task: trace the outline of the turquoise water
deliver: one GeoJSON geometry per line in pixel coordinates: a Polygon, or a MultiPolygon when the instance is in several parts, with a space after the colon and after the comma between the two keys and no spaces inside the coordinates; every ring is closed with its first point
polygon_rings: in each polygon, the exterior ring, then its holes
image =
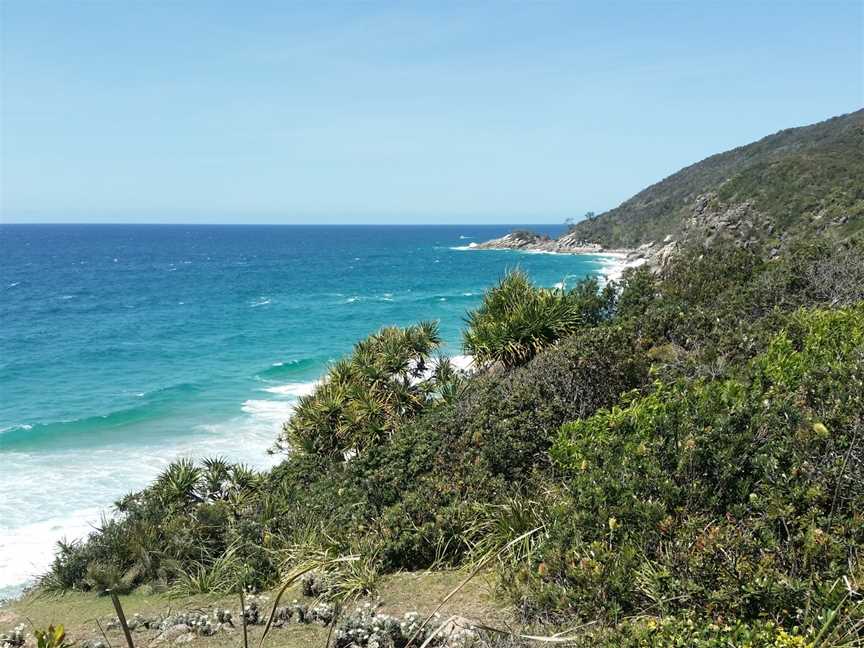
{"type": "MultiPolygon", "coordinates": [[[[386,324],[406,325],[421,319],[438,319],[448,354],[457,355],[464,314],[509,267],[522,266],[538,284],[551,286],[610,268],[610,258],[466,250],[468,244],[508,232],[512,226],[408,227],[196,226],[0,226],[0,461],[0,596],[13,592],[47,566],[55,540],[83,536],[117,497],[146,483],[177,456],[222,455],[263,468],[278,460],[265,454],[297,396],[307,391],[329,362],[348,351],[356,340],[386,324]]],[[[554,235],[560,227],[538,228],[554,235]]]]}

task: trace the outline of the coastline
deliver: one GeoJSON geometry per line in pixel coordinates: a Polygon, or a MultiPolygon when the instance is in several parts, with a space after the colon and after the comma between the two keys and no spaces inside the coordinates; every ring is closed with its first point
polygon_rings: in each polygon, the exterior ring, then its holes
{"type": "MultiPolygon", "coordinates": [[[[159,228],[143,230],[140,236],[162,240],[157,265],[142,264],[128,252],[92,265],[69,259],[74,284],[53,295],[60,266],[40,266],[39,280],[14,275],[5,295],[17,309],[36,303],[52,310],[45,323],[64,322],[55,331],[70,345],[80,338],[89,355],[75,361],[77,380],[52,393],[50,411],[43,408],[44,396],[21,402],[22,410],[0,424],[0,454],[11,468],[0,481],[0,512],[0,597],[16,597],[51,566],[57,539],[80,540],[99,526],[103,514],[110,516],[113,502],[127,492],[144,488],[174,459],[221,455],[264,470],[276,459],[266,454],[297,398],[309,392],[321,376],[327,361],[345,352],[363,334],[384,323],[430,318],[441,319],[453,365],[463,370],[471,360],[457,355],[463,312],[478,302],[490,280],[516,261],[508,255],[467,256],[449,252],[450,246],[483,241],[506,232],[505,226],[461,228],[411,230],[383,246],[378,231],[348,231],[345,241],[332,240],[339,232],[321,229],[323,242],[340,250],[317,271],[305,242],[319,230],[304,231],[301,240],[290,230],[255,230],[208,261],[208,252],[193,253],[172,234],[165,239],[159,228]],[[193,349],[182,335],[191,332],[215,341],[214,354],[179,356],[179,351],[193,349]],[[86,377],[99,375],[86,362],[102,363],[108,357],[121,380],[112,383],[86,377]],[[109,276],[113,294],[134,295],[122,304],[106,297],[88,281],[109,276]],[[96,317],[108,328],[92,350],[87,317],[96,317]],[[169,371],[152,340],[172,340],[173,354],[169,371]],[[48,472],[68,489],[62,500],[42,477],[48,472]],[[152,281],[160,287],[156,309],[141,290],[152,281]],[[135,322],[143,332],[131,345],[124,322],[135,322]],[[283,261],[284,248],[295,250],[295,239],[305,243],[290,261],[283,261]],[[85,393],[90,401],[78,411],[70,395],[85,393]],[[219,323],[226,312],[235,318],[214,330],[207,322],[219,323]],[[291,291],[279,288],[279,277],[291,279],[291,291]],[[250,261],[236,259],[253,251],[262,255],[250,261]],[[422,251],[404,257],[406,244],[422,251]],[[193,317],[204,309],[212,309],[212,317],[193,317]],[[254,278],[257,285],[245,285],[242,277],[254,278]],[[276,334],[290,325],[291,337],[276,334]],[[120,371],[134,361],[136,371],[120,371]],[[188,289],[194,277],[195,295],[188,289]],[[183,330],[170,323],[185,322],[183,330]],[[267,247],[274,237],[280,245],[267,247]]],[[[569,259],[549,251],[519,260],[542,285],[569,284],[586,275],[615,277],[622,258],[612,252],[569,259]]],[[[14,233],[21,240],[20,253],[36,248],[52,230],[22,228],[14,233]]],[[[119,245],[111,228],[93,228],[83,232],[98,250],[119,245]]],[[[33,369],[26,374],[49,377],[52,372],[25,354],[21,346],[18,360],[33,369]]],[[[227,245],[219,229],[212,235],[227,245]]],[[[16,267],[28,268],[26,255],[16,267]]]]}
{"type": "MultiPolygon", "coordinates": [[[[36,521],[26,526],[13,529],[0,529],[0,547],[3,551],[0,568],[9,583],[0,583],[0,605],[20,600],[39,585],[39,578],[48,571],[55,556],[57,541],[76,542],[84,540],[98,527],[101,520],[111,519],[114,513],[110,504],[105,506],[89,507],[72,511],[69,515],[36,521]]],[[[290,418],[298,398],[312,393],[326,375],[326,370],[314,381],[294,382],[260,388],[263,392],[271,394],[274,398],[258,400],[246,400],[241,409],[250,419],[242,423],[250,432],[244,435],[246,452],[229,456],[250,465],[257,470],[268,470],[276,464],[276,458],[266,452],[272,445],[284,421],[290,418]]],[[[214,439],[207,437],[205,424],[198,433],[177,447],[174,458],[187,458],[198,462],[206,453],[193,452],[197,442],[204,440],[212,444],[214,439]]],[[[138,475],[141,488],[146,487],[167,463],[166,458],[151,458],[138,475]]],[[[475,369],[473,357],[462,354],[445,355],[456,371],[468,374],[475,369]]],[[[221,426],[241,425],[241,417],[236,417],[221,426]]],[[[436,360],[428,368],[422,380],[434,371],[436,360]]],[[[220,456],[228,456],[230,447],[226,446],[220,456]]]]}
{"type": "Polygon", "coordinates": [[[461,251],[497,251],[517,252],[525,254],[564,255],[595,257],[601,260],[602,270],[599,274],[607,281],[618,281],[627,269],[636,268],[649,262],[642,249],[619,248],[607,249],[595,244],[587,245],[568,245],[560,243],[561,239],[542,239],[526,244],[511,240],[512,234],[506,236],[481,243],[471,243],[465,246],[455,246],[450,249],[461,251]]]}

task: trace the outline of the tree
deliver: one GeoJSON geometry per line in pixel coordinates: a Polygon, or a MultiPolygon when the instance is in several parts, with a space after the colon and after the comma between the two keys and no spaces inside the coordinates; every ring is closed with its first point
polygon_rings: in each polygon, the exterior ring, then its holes
{"type": "Polygon", "coordinates": [[[448,385],[459,379],[447,362],[430,360],[433,352],[441,343],[436,322],[423,322],[406,328],[386,327],[356,344],[351,355],[335,363],[312,394],[301,397],[290,420],[285,423],[276,447],[341,459],[353,453],[361,453],[371,445],[385,441],[401,423],[413,417],[431,400],[449,391],[448,385]]]}
{"type": "Polygon", "coordinates": [[[572,290],[538,288],[533,285],[522,270],[508,272],[498,285],[487,291],[480,307],[467,315],[467,326],[463,340],[465,351],[473,356],[478,364],[490,364],[499,362],[506,367],[522,364],[537,354],[540,350],[562,338],[576,333],[581,327],[598,323],[608,315],[615,294],[610,286],[601,292],[595,278],[583,280],[572,290]]]}

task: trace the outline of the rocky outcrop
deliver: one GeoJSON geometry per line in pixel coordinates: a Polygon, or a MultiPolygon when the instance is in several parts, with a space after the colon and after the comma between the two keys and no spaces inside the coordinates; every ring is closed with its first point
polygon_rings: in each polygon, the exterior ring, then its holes
{"type": "Polygon", "coordinates": [[[570,254],[603,253],[604,249],[599,245],[580,240],[568,233],[556,239],[529,231],[520,230],[512,232],[502,237],[481,243],[473,243],[468,246],[474,249],[502,249],[539,252],[570,254]]]}
{"type": "Polygon", "coordinates": [[[722,242],[733,243],[741,247],[749,248],[774,235],[775,227],[771,220],[756,209],[752,201],[746,201],[738,204],[728,205],[722,203],[714,191],[696,197],[690,216],[685,222],[681,236],[682,240],[708,247],[712,247],[722,242]]]}

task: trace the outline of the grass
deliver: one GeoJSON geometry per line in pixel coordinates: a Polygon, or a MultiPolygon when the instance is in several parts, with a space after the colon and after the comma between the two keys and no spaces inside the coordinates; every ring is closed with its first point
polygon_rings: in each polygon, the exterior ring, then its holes
{"type": "MultiPolygon", "coordinates": [[[[105,621],[115,617],[110,598],[89,593],[74,593],[61,596],[30,595],[21,600],[10,602],[0,608],[0,634],[23,622],[31,635],[30,622],[38,629],[51,624],[63,624],[70,641],[79,642],[86,639],[102,639],[96,619],[105,627],[105,621]]],[[[392,574],[381,578],[375,595],[359,602],[378,602],[381,612],[400,616],[408,612],[416,612],[422,615],[430,614],[438,605],[466,576],[463,572],[440,571],[392,574]]],[[[237,596],[147,594],[138,591],[120,597],[127,619],[137,613],[150,617],[171,612],[211,609],[215,607],[239,610],[237,596]]],[[[449,600],[441,610],[442,616],[460,615],[482,624],[498,626],[511,620],[507,610],[493,601],[491,587],[482,575],[470,582],[449,600]]],[[[292,624],[283,628],[271,630],[264,646],[276,648],[299,648],[309,646],[323,646],[328,634],[327,628],[316,625],[292,624]]],[[[237,620],[234,633],[220,633],[211,637],[197,637],[193,643],[198,648],[238,648],[242,643],[242,630],[237,620]]],[[[136,648],[148,646],[158,634],[154,631],[133,632],[136,648]]],[[[313,599],[303,597],[298,584],[285,592],[282,603],[298,600],[310,603],[313,599]]],[[[121,629],[106,632],[112,648],[126,648],[121,629]]],[[[264,625],[249,626],[249,646],[258,646],[264,625]]],[[[268,605],[272,604],[276,592],[268,592],[268,605]]],[[[30,636],[28,646],[33,642],[30,636]]]]}

